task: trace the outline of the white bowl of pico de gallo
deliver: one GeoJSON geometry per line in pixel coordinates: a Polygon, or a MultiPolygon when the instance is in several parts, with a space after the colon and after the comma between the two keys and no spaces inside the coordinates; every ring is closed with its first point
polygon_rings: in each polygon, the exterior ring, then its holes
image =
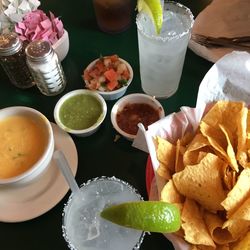
{"type": "Polygon", "coordinates": [[[102,56],[90,63],[84,71],[82,76],[85,83],[86,88],[91,90],[96,91],[106,100],[114,100],[119,98],[124,95],[128,87],[131,83],[133,78],[133,72],[132,68],[129,63],[121,58],[117,55],[111,55],[109,56],[102,56]]]}

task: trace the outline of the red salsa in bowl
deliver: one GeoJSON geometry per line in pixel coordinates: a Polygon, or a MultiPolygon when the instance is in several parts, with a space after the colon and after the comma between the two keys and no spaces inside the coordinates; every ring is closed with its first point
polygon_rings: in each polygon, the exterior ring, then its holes
{"type": "Polygon", "coordinates": [[[137,124],[140,123],[144,124],[145,130],[151,124],[155,122],[160,119],[159,107],[157,109],[146,103],[127,103],[123,108],[123,109],[118,112],[116,116],[117,125],[124,131],[129,134],[131,134],[136,135],[138,128],[137,124]]]}
{"type": "Polygon", "coordinates": [[[157,121],[165,116],[164,110],[159,101],[152,97],[148,95],[139,93],[127,95],[126,96],[118,100],[113,107],[111,111],[111,121],[114,127],[119,134],[123,135],[126,139],[132,140],[135,138],[138,131],[138,123],[142,123],[146,130],[149,125],[157,121]]]}

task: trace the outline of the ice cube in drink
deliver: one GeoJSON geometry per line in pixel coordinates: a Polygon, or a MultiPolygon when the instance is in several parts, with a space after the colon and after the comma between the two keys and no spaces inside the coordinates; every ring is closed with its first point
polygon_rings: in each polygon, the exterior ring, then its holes
{"type": "Polygon", "coordinates": [[[75,197],[71,195],[64,209],[63,220],[63,235],[71,250],[123,250],[138,249],[143,239],[144,233],[141,231],[119,226],[101,218],[99,214],[105,207],[116,204],[128,201],[135,201],[143,199],[134,188],[129,185],[129,184],[114,177],[109,178],[107,177],[101,177],[88,182],[87,184],[81,186],[81,193],[80,197],[75,197]]]}

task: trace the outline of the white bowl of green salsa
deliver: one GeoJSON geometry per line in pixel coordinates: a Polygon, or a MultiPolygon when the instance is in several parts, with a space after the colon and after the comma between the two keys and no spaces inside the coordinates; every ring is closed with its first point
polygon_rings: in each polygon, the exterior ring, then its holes
{"type": "Polygon", "coordinates": [[[58,126],[67,132],[78,136],[85,137],[90,135],[97,131],[97,130],[105,119],[107,111],[107,106],[105,101],[103,97],[99,94],[95,92],[88,90],[84,89],[80,89],[69,92],[60,98],[57,103],[54,109],[54,119],[58,126]]]}

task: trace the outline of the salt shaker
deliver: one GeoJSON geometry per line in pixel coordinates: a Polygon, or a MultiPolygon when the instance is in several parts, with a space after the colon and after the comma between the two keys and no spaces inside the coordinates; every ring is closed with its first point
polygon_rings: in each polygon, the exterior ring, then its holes
{"type": "Polygon", "coordinates": [[[57,55],[54,51],[52,47],[49,42],[40,40],[31,42],[26,48],[25,51],[27,58],[27,63],[38,88],[43,94],[49,96],[53,96],[61,93],[64,89],[66,85],[66,81],[63,69],[57,55]]]}
{"type": "Polygon", "coordinates": [[[0,35],[0,63],[7,75],[10,80],[16,87],[24,89],[32,87],[34,83],[32,76],[26,63],[26,57],[23,42],[19,38],[17,34],[13,32],[9,33],[3,34],[0,35]]]}

